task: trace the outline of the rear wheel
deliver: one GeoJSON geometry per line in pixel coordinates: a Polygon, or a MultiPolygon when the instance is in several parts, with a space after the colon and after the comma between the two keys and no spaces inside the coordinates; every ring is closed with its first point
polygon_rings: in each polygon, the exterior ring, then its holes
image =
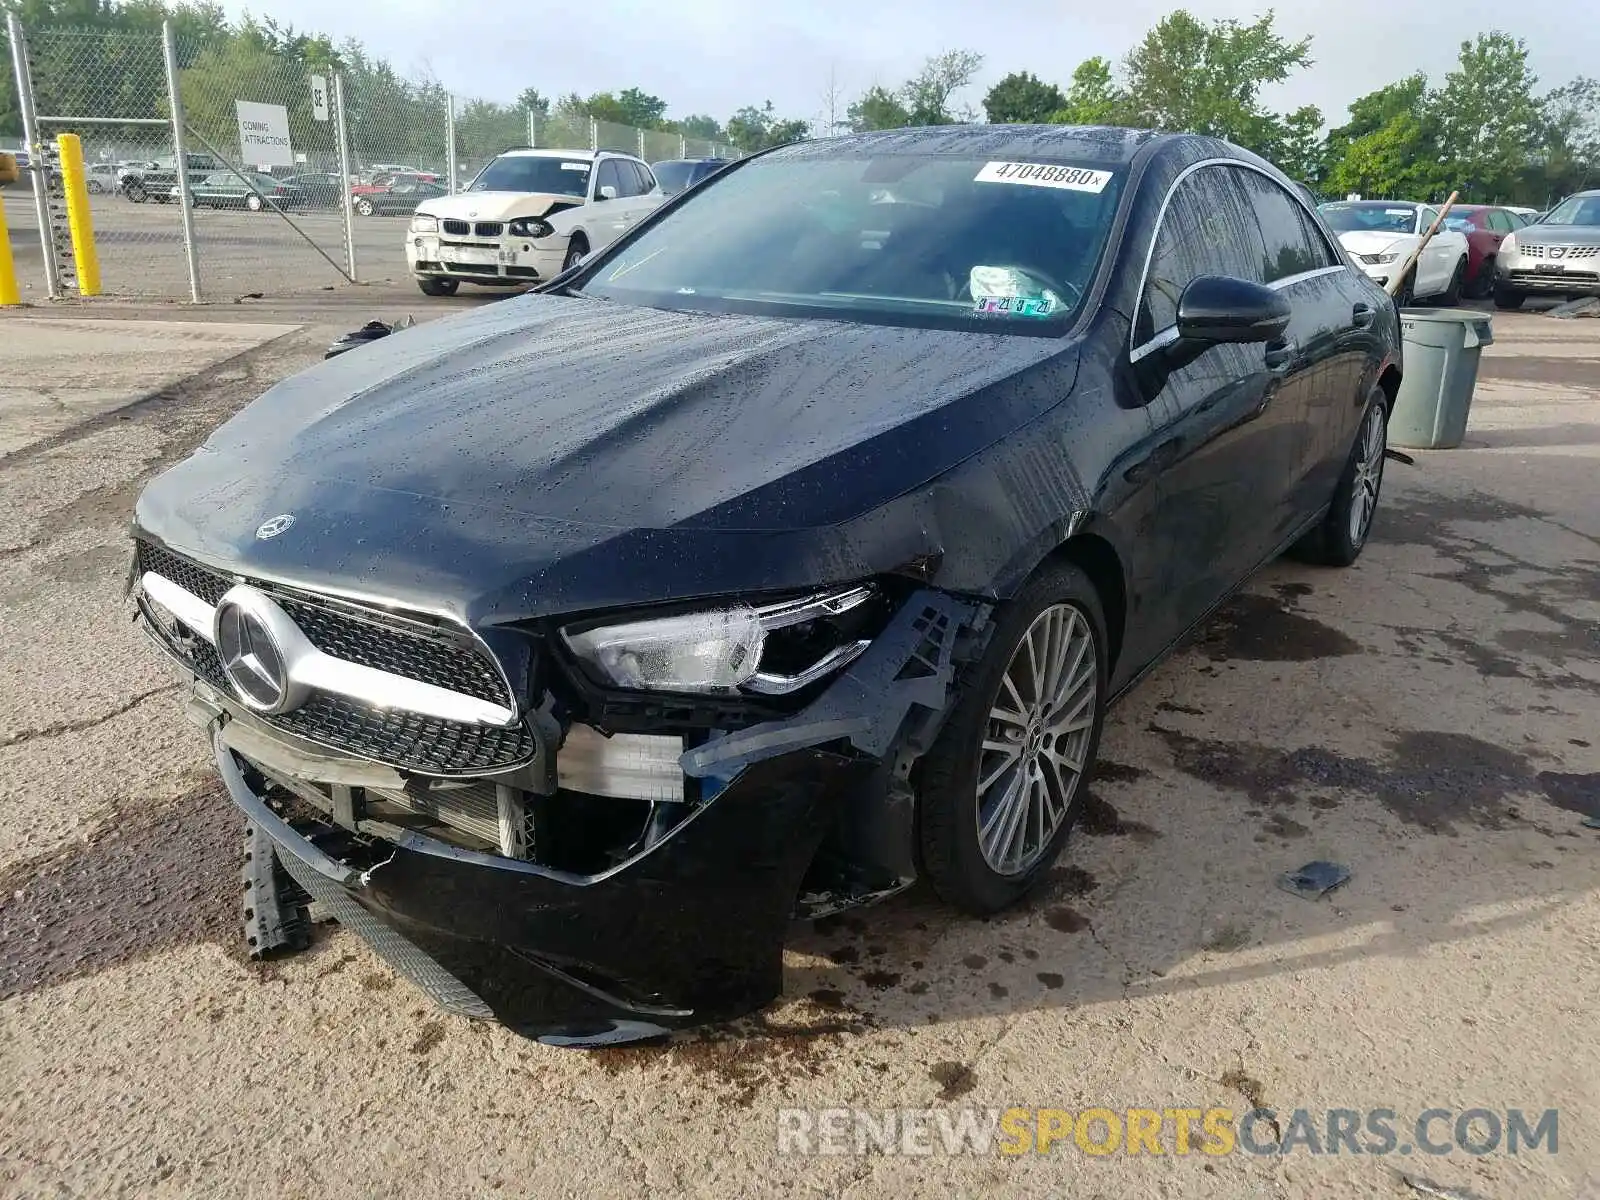
{"type": "Polygon", "coordinates": [[[418,277],[417,281],[419,288],[423,294],[435,297],[443,297],[455,295],[459,286],[459,281],[451,279],[444,279],[428,277],[418,277]]]}
{"type": "Polygon", "coordinates": [[[1527,297],[1525,293],[1497,284],[1494,289],[1494,302],[1497,308],[1507,310],[1520,309],[1527,297]]]}
{"type": "Polygon", "coordinates": [[[245,207],[252,212],[260,212],[264,207],[264,202],[262,196],[252,193],[245,198],[245,207]]]}
{"type": "Polygon", "coordinates": [[[1105,623],[1099,597],[1087,575],[1069,563],[1049,563],[997,612],[995,630],[983,657],[968,667],[948,721],[919,769],[919,836],[923,865],[935,890],[947,902],[972,914],[990,914],[1013,903],[1038,884],[1060,854],[1079,815],[1103,724],[1107,676],[1105,623]]]}
{"type": "Polygon", "coordinates": [[[356,200],[355,209],[360,216],[370,217],[376,212],[375,206],[371,200],[364,198],[356,200]]]}
{"type": "Polygon", "coordinates": [[[148,194],[143,186],[137,183],[132,183],[127,187],[126,192],[127,198],[134,203],[145,203],[148,198],[148,194]]]}
{"type": "Polygon", "coordinates": [[[1465,294],[1469,299],[1483,299],[1492,295],[1496,271],[1496,261],[1493,255],[1484,259],[1465,294]]]}
{"type": "Polygon", "coordinates": [[[1293,550],[1295,557],[1323,565],[1345,567],[1354,564],[1365,545],[1377,507],[1384,469],[1386,440],[1387,395],[1375,385],[1369,393],[1367,408],[1328,512],[1320,525],[1297,543],[1293,550]]]}

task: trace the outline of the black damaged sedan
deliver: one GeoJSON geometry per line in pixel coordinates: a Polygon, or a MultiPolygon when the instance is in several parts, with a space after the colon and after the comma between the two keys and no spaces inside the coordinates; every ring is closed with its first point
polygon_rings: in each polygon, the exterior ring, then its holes
{"type": "Polygon", "coordinates": [[[748,1012],[779,993],[785,925],[892,895],[923,875],[953,907],[984,915],[1018,900],[1062,853],[1081,806],[1106,708],[1263,563],[1284,552],[1342,567],[1362,551],[1383,479],[1386,419],[1401,375],[1396,314],[1282,173],[1223,141],[1112,129],[975,127],[885,132],[795,145],[730,166],[540,292],[395,334],[277,385],[149,486],[137,503],[133,584],[142,623],[192,682],[188,706],[251,833],[247,930],[258,952],[293,945],[313,900],[444,1005],[561,1045],[620,1042],[748,1012]]]}

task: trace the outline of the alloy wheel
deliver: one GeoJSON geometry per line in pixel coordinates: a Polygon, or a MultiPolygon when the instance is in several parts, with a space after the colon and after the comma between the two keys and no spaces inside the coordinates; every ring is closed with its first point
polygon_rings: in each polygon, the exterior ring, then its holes
{"type": "Polygon", "coordinates": [[[1087,619],[1075,605],[1062,603],[1048,607],[1035,618],[1012,654],[989,712],[978,765],[976,818],[980,851],[989,868],[1006,877],[1024,874],[1040,860],[1068,815],[1084,775],[1099,699],[1099,674],[1094,636],[1087,619]]]}
{"type": "Polygon", "coordinates": [[[1349,534],[1352,545],[1359,547],[1363,544],[1376,509],[1384,466],[1385,436],[1384,412],[1380,405],[1374,404],[1369,408],[1361,433],[1357,453],[1356,469],[1349,512],[1349,534]]]}

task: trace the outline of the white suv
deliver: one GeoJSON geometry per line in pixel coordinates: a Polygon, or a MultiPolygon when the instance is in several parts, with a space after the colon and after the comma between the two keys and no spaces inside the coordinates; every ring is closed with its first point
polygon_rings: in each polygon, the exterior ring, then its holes
{"type": "Polygon", "coordinates": [[[602,248],[657,207],[664,198],[647,164],[633,156],[601,151],[524,149],[508,151],[492,161],[462,193],[423,201],[415,211],[406,240],[407,264],[425,295],[452,295],[462,281],[493,286],[525,285],[548,280],[593,251],[602,248]]]}

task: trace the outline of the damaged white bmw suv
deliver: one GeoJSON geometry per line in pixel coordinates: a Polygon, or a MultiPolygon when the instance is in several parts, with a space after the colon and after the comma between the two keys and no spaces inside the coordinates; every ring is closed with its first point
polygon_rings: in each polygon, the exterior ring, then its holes
{"type": "Polygon", "coordinates": [[[506,151],[491,162],[461,194],[428,200],[417,207],[405,240],[408,265],[422,292],[436,297],[454,294],[462,281],[491,286],[515,286],[547,281],[591,252],[603,248],[665,199],[647,164],[633,156],[605,151],[523,149],[506,151]]]}

